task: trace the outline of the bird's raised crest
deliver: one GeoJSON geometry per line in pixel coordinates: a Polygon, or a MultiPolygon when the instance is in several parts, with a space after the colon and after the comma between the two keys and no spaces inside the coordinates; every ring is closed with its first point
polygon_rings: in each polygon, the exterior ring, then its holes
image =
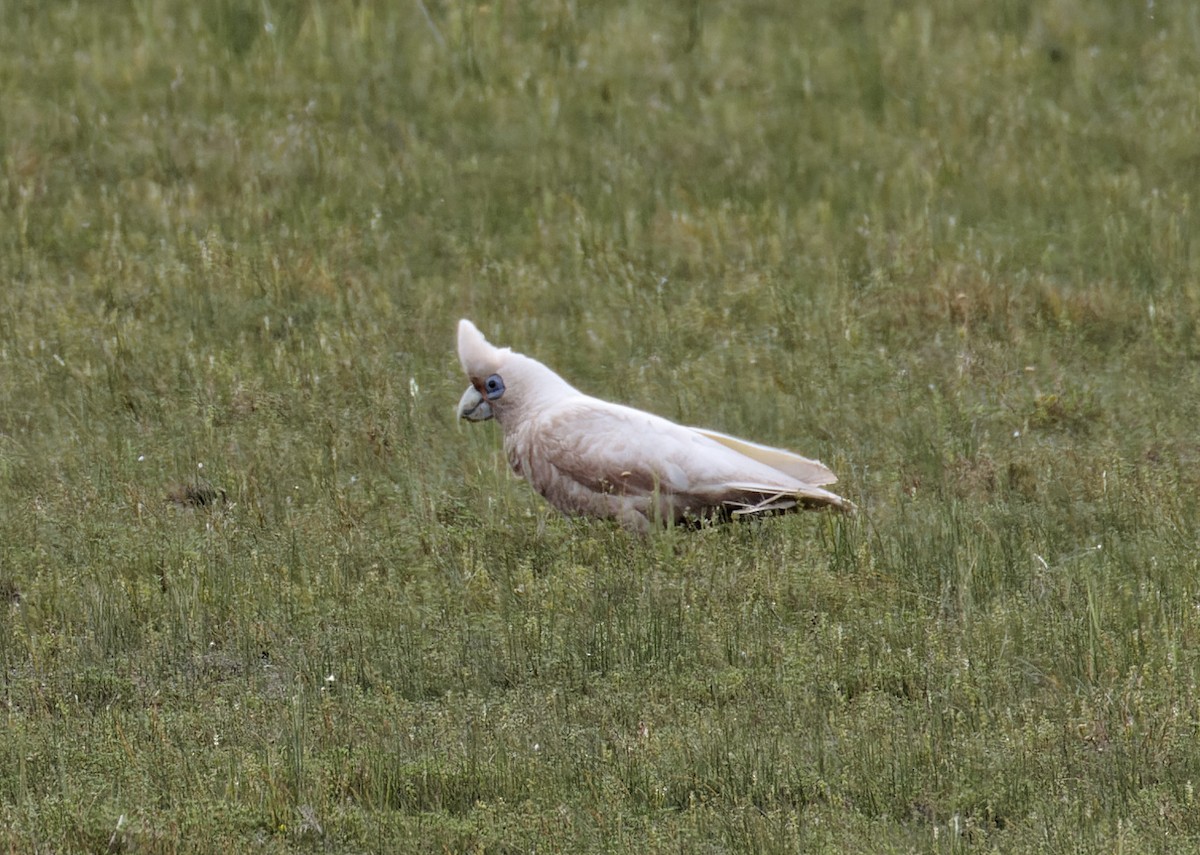
{"type": "Polygon", "coordinates": [[[498,369],[505,356],[511,352],[511,348],[497,348],[490,344],[479,330],[471,321],[464,318],[459,321],[457,337],[457,347],[461,365],[469,377],[478,378],[487,377],[498,369]]]}

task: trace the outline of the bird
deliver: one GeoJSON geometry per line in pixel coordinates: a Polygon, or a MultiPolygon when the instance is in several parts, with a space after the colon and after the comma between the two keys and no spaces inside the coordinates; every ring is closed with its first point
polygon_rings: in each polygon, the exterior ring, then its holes
{"type": "Polygon", "coordinates": [[[554,507],[570,517],[586,516],[614,520],[630,531],[642,533],[675,524],[699,528],[702,524],[824,506],[852,513],[853,503],[824,488],[838,479],[823,463],[780,448],[770,447],[708,429],[684,426],[657,415],[584,394],[547,366],[508,347],[495,348],[470,320],[463,318],[457,328],[457,354],[470,383],[458,402],[457,417],[474,423],[495,419],[502,429],[504,447],[511,469],[554,507]]]}

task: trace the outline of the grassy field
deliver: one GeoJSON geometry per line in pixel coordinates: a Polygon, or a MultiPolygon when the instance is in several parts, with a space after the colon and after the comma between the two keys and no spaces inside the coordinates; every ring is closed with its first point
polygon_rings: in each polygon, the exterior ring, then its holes
{"type": "Polygon", "coordinates": [[[15,852],[1181,852],[1200,850],[1200,11],[1191,0],[616,2],[269,2],[128,0],[0,4],[0,850],[15,852]],[[465,315],[493,340],[539,357],[588,392],[824,459],[862,510],[854,519],[812,514],[641,539],[605,523],[562,520],[508,472],[495,425],[456,427],[453,408],[465,384],[454,351],[454,322],[465,315]]]}

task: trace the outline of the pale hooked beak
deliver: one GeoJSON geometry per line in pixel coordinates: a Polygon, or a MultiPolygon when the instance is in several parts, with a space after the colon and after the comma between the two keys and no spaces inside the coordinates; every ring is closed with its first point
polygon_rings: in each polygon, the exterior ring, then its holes
{"type": "Polygon", "coordinates": [[[457,412],[459,418],[471,421],[484,421],[493,418],[492,408],[489,404],[474,386],[469,386],[460,399],[457,412]]]}

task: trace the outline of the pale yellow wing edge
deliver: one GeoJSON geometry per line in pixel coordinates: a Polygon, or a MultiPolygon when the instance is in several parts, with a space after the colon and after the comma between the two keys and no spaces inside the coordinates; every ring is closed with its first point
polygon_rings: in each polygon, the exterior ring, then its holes
{"type": "Polygon", "coordinates": [[[838,478],[831,470],[819,461],[807,458],[786,450],[762,445],[711,430],[700,428],[690,428],[698,433],[752,459],[785,473],[809,485],[820,486],[836,483],[838,478]]]}

